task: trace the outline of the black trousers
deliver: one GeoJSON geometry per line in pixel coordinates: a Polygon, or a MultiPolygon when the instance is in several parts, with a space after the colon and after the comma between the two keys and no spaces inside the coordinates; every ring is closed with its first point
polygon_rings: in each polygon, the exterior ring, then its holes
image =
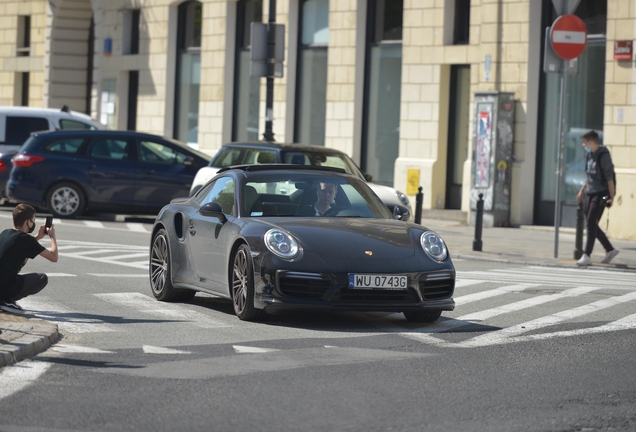
{"type": "Polygon", "coordinates": [[[598,225],[605,208],[602,198],[605,194],[595,194],[593,195],[586,195],[584,206],[584,210],[587,224],[587,239],[584,253],[591,257],[596,238],[598,239],[604,248],[606,252],[613,250],[613,247],[605,234],[598,225]]]}
{"type": "Polygon", "coordinates": [[[43,273],[30,273],[26,274],[18,275],[18,277],[23,277],[24,283],[22,290],[7,300],[13,301],[17,301],[30,295],[36,294],[42,290],[47,285],[48,281],[48,276],[43,273]]]}

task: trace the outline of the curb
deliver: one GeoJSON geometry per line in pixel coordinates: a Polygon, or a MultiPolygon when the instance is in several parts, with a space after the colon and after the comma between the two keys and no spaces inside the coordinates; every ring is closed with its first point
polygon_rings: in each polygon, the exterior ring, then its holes
{"type": "Polygon", "coordinates": [[[24,334],[19,337],[6,344],[0,344],[0,367],[9,365],[43,352],[56,342],[59,336],[57,325],[42,321],[37,322],[31,321],[27,322],[2,322],[3,331],[12,331],[24,334]]]}

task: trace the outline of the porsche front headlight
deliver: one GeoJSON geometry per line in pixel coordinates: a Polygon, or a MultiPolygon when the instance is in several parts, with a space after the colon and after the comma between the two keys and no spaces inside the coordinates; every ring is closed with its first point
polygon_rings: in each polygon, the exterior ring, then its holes
{"type": "Polygon", "coordinates": [[[432,259],[436,261],[442,261],[446,259],[447,255],[447,250],[446,246],[444,242],[438,235],[431,231],[427,231],[422,234],[420,239],[422,247],[427,255],[432,259]]]}
{"type": "Polygon", "coordinates": [[[288,233],[279,229],[271,229],[265,234],[264,239],[266,246],[272,253],[281,258],[287,260],[292,260],[300,255],[301,249],[297,241],[288,233]]]}

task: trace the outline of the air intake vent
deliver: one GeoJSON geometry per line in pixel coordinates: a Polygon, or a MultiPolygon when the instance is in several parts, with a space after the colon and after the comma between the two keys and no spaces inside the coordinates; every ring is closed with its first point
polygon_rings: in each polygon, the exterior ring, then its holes
{"type": "Polygon", "coordinates": [[[420,277],[419,282],[419,287],[422,295],[425,300],[435,300],[449,298],[452,296],[454,290],[455,280],[450,273],[439,273],[437,274],[425,274],[420,277]]]}
{"type": "Polygon", "coordinates": [[[369,290],[351,289],[343,288],[340,292],[340,301],[347,302],[376,303],[416,303],[420,301],[415,294],[410,290],[406,291],[384,290],[369,290]]]}
{"type": "Polygon", "coordinates": [[[284,276],[279,279],[279,289],[281,293],[287,296],[306,298],[321,298],[325,293],[332,283],[329,280],[305,278],[299,277],[284,276]]]}

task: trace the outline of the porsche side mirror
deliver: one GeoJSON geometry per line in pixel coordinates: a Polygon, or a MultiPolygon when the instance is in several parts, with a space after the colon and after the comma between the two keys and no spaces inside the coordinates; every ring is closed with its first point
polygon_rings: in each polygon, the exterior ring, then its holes
{"type": "Polygon", "coordinates": [[[408,221],[410,217],[410,213],[408,209],[395,205],[393,209],[393,215],[394,219],[404,221],[404,222],[408,221]]]}
{"type": "Polygon", "coordinates": [[[204,216],[213,217],[218,218],[223,224],[227,220],[221,206],[218,202],[212,202],[204,204],[198,212],[204,216]]]}

